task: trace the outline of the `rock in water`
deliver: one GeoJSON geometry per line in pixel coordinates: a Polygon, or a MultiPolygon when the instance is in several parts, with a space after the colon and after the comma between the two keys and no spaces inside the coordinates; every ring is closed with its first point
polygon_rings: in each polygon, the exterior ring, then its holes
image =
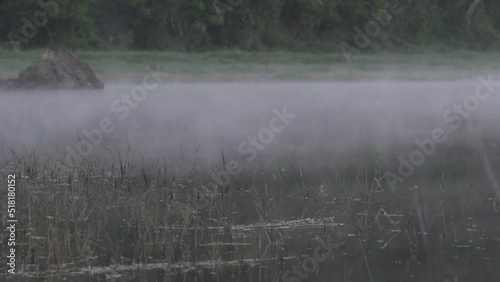
{"type": "Polygon", "coordinates": [[[11,80],[8,86],[10,88],[39,88],[62,89],[73,89],[94,88],[99,89],[104,88],[104,84],[100,81],[87,63],[83,61],[65,47],[50,47],[43,55],[41,59],[31,65],[19,75],[17,79],[11,80]]]}

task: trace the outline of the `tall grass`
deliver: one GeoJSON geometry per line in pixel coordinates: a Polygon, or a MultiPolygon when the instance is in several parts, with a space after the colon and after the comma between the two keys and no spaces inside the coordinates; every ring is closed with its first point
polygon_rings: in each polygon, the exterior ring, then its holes
{"type": "MultiPolygon", "coordinates": [[[[338,249],[333,263],[344,270],[338,277],[364,277],[370,281],[379,281],[394,274],[384,272],[394,260],[404,264],[407,275],[413,269],[423,269],[422,264],[437,263],[449,268],[448,262],[439,258],[441,252],[452,253],[467,234],[461,225],[465,219],[452,211],[460,206],[456,201],[464,201],[464,191],[442,190],[444,180],[435,177],[425,180],[426,184],[437,189],[403,189],[393,193],[382,183],[383,160],[379,159],[351,169],[339,169],[324,177],[332,180],[325,188],[324,179],[311,179],[307,170],[292,164],[259,165],[254,169],[245,172],[228,187],[219,187],[214,191],[207,188],[207,183],[211,182],[209,170],[189,164],[179,164],[186,169],[172,172],[165,160],[149,162],[134,157],[130,150],[124,153],[110,152],[110,161],[82,159],[77,167],[71,168],[43,153],[43,148],[37,147],[17,151],[6,149],[1,153],[4,164],[13,163],[18,179],[19,227],[18,232],[20,266],[26,271],[37,269],[41,271],[60,268],[75,268],[162,262],[170,266],[183,265],[197,269],[209,260],[217,276],[223,277],[236,271],[224,264],[229,261],[239,261],[240,275],[244,275],[241,269],[247,260],[272,260],[273,282],[282,278],[278,275],[290,265],[287,261],[298,261],[310,251],[302,246],[305,238],[299,239],[302,233],[300,225],[318,230],[317,236],[333,235],[338,249]]],[[[468,260],[480,257],[482,253],[470,254],[468,260]]],[[[476,224],[487,222],[487,218],[479,219],[476,224]]],[[[188,272],[182,272],[183,280],[187,279],[188,272]]],[[[487,233],[495,234],[493,228],[487,233]]]]}

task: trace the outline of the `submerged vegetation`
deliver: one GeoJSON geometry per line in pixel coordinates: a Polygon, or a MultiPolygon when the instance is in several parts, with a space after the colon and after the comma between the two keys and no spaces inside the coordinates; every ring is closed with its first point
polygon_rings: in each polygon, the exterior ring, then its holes
{"type": "MultiPolygon", "coordinates": [[[[157,281],[204,281],[209,278],[218,281],[297,281],[298,275],[314,276],[314,281],[328,278],[341,281],[452,281],[457,277],[462,281],[494,281],[500,278],[497,268],[500,245],[499,228],[495,223],[498,218],[499,200],[486,185],[481,186],[481,179],[467,179],[467,184],[453,173],[454,167],[435,172],[435,177],[417,179],[415,183],[408,183],[393,194],[383,180],[383,160],[370,161],[358,167],[341,167],[319,178],[314,172],[291,163],[262,164],[245,171],[225,187],[208,185],[211,181],[210,172],[217,169],[217,165],[205,168],[187,160],[173,166],[165,159],[147,162],[128,151],[120,153],[110,151],[109,161],[82,159],[79,166],[71,168],[47,155],[39,148],[16,151],[4,149],[2,167],[9,163],[18,178],[19,226],[24,227],[18,230],[19,279],[57,280],[63,277],[89,277],[120,281],[142,281],[148,277],[157,281]],[[314,256],[314,248],[318,243],[331,244],[331,255],[314,266],[302,264],[314,256]],[[294,268],[294,264],[305,270],[299,275],[294,268]]],[[[2,182],[7,172],[2,170],[2,182]]]]}

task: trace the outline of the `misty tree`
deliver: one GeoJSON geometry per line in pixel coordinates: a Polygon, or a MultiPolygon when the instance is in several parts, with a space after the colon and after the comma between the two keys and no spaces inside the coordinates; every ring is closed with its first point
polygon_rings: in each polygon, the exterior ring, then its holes
{"type": "Polygon", "coordinates": [[[370,44],[369,48],[391,47],[395,48],[408,45],[418,45],[443,44],[473,49],[484,49],[500,47],[500,16],[500,2],[473,0],[375,0],[354,0],[350,1],[330,0],[173,0],[166,1],[154,0],[94,0],[90,1],[44,0],[37,1],[25,0],[3,0],[0,5],[0,42],[9,43],[15,34],[22,48],[46,47],[51,44],[61,44],[76,48],[112,48],[154,50],[205,50],[221,48],[238,48],[256,50],[265,50],[275,48],[306,51],[315,50],[331,51],[338,43],[351,40],[356,27],[363,27],[373,18],[373,14],[386,8],[390,5],[401,5],[405,7],[405,11],[384,28],[381,37],[370,44]],[[42,12],[48,14],[47,19],[41,17],[42,12]]]}

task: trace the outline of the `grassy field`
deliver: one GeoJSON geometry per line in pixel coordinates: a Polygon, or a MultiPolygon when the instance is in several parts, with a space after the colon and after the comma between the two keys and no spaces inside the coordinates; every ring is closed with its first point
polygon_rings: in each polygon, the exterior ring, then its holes
{"type": "MultiPolygon", "coordinates": [[[[76,51],[77,55],[86,60],[101,78],[106,82],[135,81],[142,79],[145,68],[158,65],[162,71],[170,73],[170,81],[269,81],[292,80],[324,81],[333,80],[371,80],[380,79],[403,80],[449,80],[474,79],[478,74],[493,73],[500,68],[500,53],[481,53],[466,51],[419,52],[410,54],[400,53],[396,54],[384,53],[373,54],[367,53],[353,54],[349,63],[341,53],[324,53],[320,54],[308,53],[273,52],[248,52],[236,50],[227,50],[199,53],[124,51],[76,51]]],[[[16,52],[9,50],[0,50],[0,78],[14,77],[31,63],[40,58],[44,51],[42,49],[23,52],[16,52]]]]}

